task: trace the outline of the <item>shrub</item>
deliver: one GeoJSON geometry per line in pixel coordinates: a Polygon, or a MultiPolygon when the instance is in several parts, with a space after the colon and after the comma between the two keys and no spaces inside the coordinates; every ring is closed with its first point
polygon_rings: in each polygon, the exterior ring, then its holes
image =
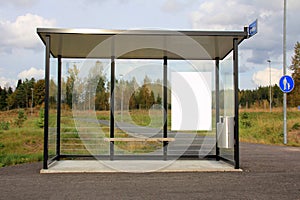
{"type": "Polygon", "coordinates": [[[249,113],[246,113],[246,112],[241,115],[241,120],[240,121],[242,126],[246,128],[250,128],[252,126],[251,122],[249,118],[249,113]]]}
{"type": "Polygon", "coordinates": [[[39,118],[37,122],[37,126],[40,128],[43,128],[44,126],[44,109],[41,108],[39,112],[39,118]]]}
{"type": "Polygon", "coordinates": [[[292,126],[292,130],[299,130],[300,128],[300,124],[298,122],[296,123],[292,126]]]}
{"type": "Polygon", "coordinates": [[[9,130],[9,124],[10,126],[9,122],[0,122],[0,130],[9,130]]]}
{"type": "Polygon", "coordinates": [[[28,119],[27,118],[25,114],[24,109],[23,111],[22,109],[18,111],[18,117],[15,122],[15,123],[19,128],[23,126],[24,122],[28,119]]]}

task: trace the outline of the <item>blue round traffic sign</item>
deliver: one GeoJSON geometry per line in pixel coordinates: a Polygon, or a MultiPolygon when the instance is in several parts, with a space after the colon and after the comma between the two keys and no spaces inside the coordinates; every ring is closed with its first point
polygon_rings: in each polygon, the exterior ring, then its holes
{"type": "Polygon", "coordinates": [[[286,93],[288,93],[292,91],[294,87],[294,81],[292,77],[288,75],[285,75],[281,77],[279,82],[279,86],[282,91],[286,93]]]}

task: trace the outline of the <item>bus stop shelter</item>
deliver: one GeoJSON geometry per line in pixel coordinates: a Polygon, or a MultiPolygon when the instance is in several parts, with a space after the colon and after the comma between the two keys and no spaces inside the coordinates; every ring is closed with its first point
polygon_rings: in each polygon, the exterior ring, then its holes
{"type": "MultiPolygon", "coordinates": [[[[47,170],[52,163],[56,161],[78,158],[84,160],[93,157],[99,160],[108,160],[113,163],[126,158],[137,161],[139,156],[135,154],[130,156],[119,155],[114,146],[119,143],[142,142],[147,146],[147,142],[157,142],[161,144],[161,151],[157,154],[148,156],[154,161],[159,160],[165,161],[170,160],[175,156],[176,160],[186,157],[190,160],[199,160],[199,156],[187,155],[183,152],[177,155],[170,153],[170,145],[176,140],[180,140],[180,137],[176,138],[168,126],[168,89],[168,72],[169,62],[178,60],[191,61],[211,61],[215,63],[210,67],[213,72],[213,84],[211,92],[213,102],[211,108],[212,118],[213,148],[204,158],[227,162],[235,169],[239,169],[239,129],[238,74],[239,68],[238,63],[238,47],[243,40],[248,38],[248,28],[246,27],[241,31],[199,31],[195,30],[187,31],[145,30],[132,30],[128,31],[120,30],[65,29],[45,28],[38,28],[37,32],[45,47],[45,99],[44,122],[44,152],[43,169],[47,170]],[[106,151],[102,154],[98,153],[83,154],[66,152],[62,149],[65,140],[62,117],[62,106],[64,101],[63,88],[63,61],[69,59],[104,59],[109,60],[110,69],[109,80],[110,97],[109,108],[108,133],[98,138],[100,142],[92,145],[105,146],[106,151]],[[166,111],[162,113],[164,121],[159,136],[121,138],[117,136],[115,132],[118,127],[114,115],[115,111],[116,81],[117,60],[161,60],[162,80],[162,108],[166,111]],[[230,66],[223,66],[230,69],[228,75],[233,82],[227,91],[221,84],[221,62],[226,59],[230,59],[230,66]],[[225,105],[231,105],[233,109],[229,117],[224,115],[225,105]],[[51,97],[52,79],[56,79],[56,93],[51,97]],[[233,95],[231,100],[227,100],[223,95],[226,91],[233,95]],[[55,70],[55,75],[50,73],[55,70]]],[[[79,105],[73,105],[73,113],[79,113],[79,105]]],[[[84,136],[78,139],[85,140],[84,136]]],[[[84,93],[90,95],[90,91],[84,93]]],[[[85,71],[84,66],[80,69],[85,71]]],[[[195,137],[199,136],[198,131],[195,137]]],[[[84,120],[80,117],[79,121],[84,120]]]]}

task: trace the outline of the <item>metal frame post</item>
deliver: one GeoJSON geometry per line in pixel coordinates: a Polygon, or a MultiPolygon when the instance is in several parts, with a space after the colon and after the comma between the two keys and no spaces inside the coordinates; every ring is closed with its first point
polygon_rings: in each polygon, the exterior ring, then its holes
{"type": "MultiPolygon", "coordinates": [[[[167,56],[164,56],[163,59],[163,106],[165,110],[164,115],[164,119],[163,134],[163,138],[167,138],[168,136],[167,131],[168,113],[167,96],[167,56]]],[[[169,142],[165,141],[163,143],[163,152],[164,160],[167,160],[167,151],[168,143],[169,142]]]]}
{"type": "Polygon", "coordinates": [[[219,57],[215,58],[215,94],[216,114],[216,160],[217,160],[221,159],[219,158],[220,152],[220,148],[218,146],[218,137],[217,126],[220,120],[220,112],[219,107],[220,109],[220,104],[219,97],[220,99],[219,90],[219,57]]]}
{"type": "Polygon", "coordinates": [[[44,156],[43,165],[43,169],[48,169],[48,129],[49,123],[48,125],[49,115],[49,86],[50,82],[49,80],[50,74],[49,76],[50,70],[50,37],[48,34],[46,37],[45,46],[46,44],[45,67],[45,98],[44,117],[44,147],[43,158],[44,156]]]}
{"type": "Polygon", "coordinates": [[[239,169],[239,105],[238,92],[239,88],[238,79],[238,40],[239,39],[235,38],[233,40],[233,50],[234,78],[234,114],[235,112],[234,119],[235,122],[234,127],[234,153],[235,169],[239,169]]]}
{"type": "Polygon", "coordinates": [[[271,73],[271,60],[267,60],[267,61],[269,64],[269,100],[270,104],[269,102],[270,106],[269,104],[270,110],[271,113],[272,111],[272,85],[271,81],[272,83],[271,79],[272,81],[271,76],[272,78],[271,73]]]}
{"type": "MultiPolygon", "coordinates": [[[[110,93],[111,91],[110,106],[110,138],[114,138],[114,130],[115,126],[114,113],[114,97],[115,79],[115,58],[113,55],[111,58],[111,88],[110,93]]],[[[110,141],[110,160],[114,160],[114,142],[112,141],[110,141]]]]}
{"type": "Polygon", "coordinates": [[[58,84],[57,103],[57,131],[56,152],[57,160],[61,159],[60,158],[60,147],[61,129],[61,77],[62,59],[61,55],[59,55],[58,58],[58,72],[57,76],[58,84]]]}

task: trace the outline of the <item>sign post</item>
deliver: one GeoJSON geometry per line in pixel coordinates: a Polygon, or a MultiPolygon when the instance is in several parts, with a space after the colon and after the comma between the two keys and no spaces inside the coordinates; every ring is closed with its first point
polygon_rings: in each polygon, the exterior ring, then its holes
{"type": "Polygon", "coordinates": [[[281,90],[285,93],[288,93],[292,91],[294,87],[294,81],[292,77],[288,75],[285,75],[281,77],[279,82],[279,86],[281,90]]]}
{"type": "Polygon", "coordinates": [[[258,29],[258,20],[257,19],[249,25],[249,31],[248,29],[249,38],[255,35],[256,33],[257,35],[258,29]]]}
{"type": "MultiPolygon", "coordinates": [[[[284,7],[283,28],[283,75],[286,75],[286,12],[287,2],[288,1],[284,0],[284,7]]],[[[283,95],[283,113],[284,123],[283,127],[284,133],[284,144],[287,144],[287,136],[286,138],[287,132],[287,119],[286,115],[287,111],[286,106],[287,108],[286,98],[287,100],[287,95],[285,92],[283,95]]]]}
{"type": "MultiPolygon", "coordinates": [[[[279,86],[282,91],[283,91],[285,96],[286,96],[286,93],[288,93],[292,91],[294,87],[294,81],[292,77],[287,75],[285,75],[281,77],[279,81],[279,86]]],[[[286,104],[283,105],[284,107],[284,144],[287,144],[287,133],[286,128],[287,124],[286,115],[286,104]]],[[[286,103],[286,101],[284,102],[286,103]]]]}

